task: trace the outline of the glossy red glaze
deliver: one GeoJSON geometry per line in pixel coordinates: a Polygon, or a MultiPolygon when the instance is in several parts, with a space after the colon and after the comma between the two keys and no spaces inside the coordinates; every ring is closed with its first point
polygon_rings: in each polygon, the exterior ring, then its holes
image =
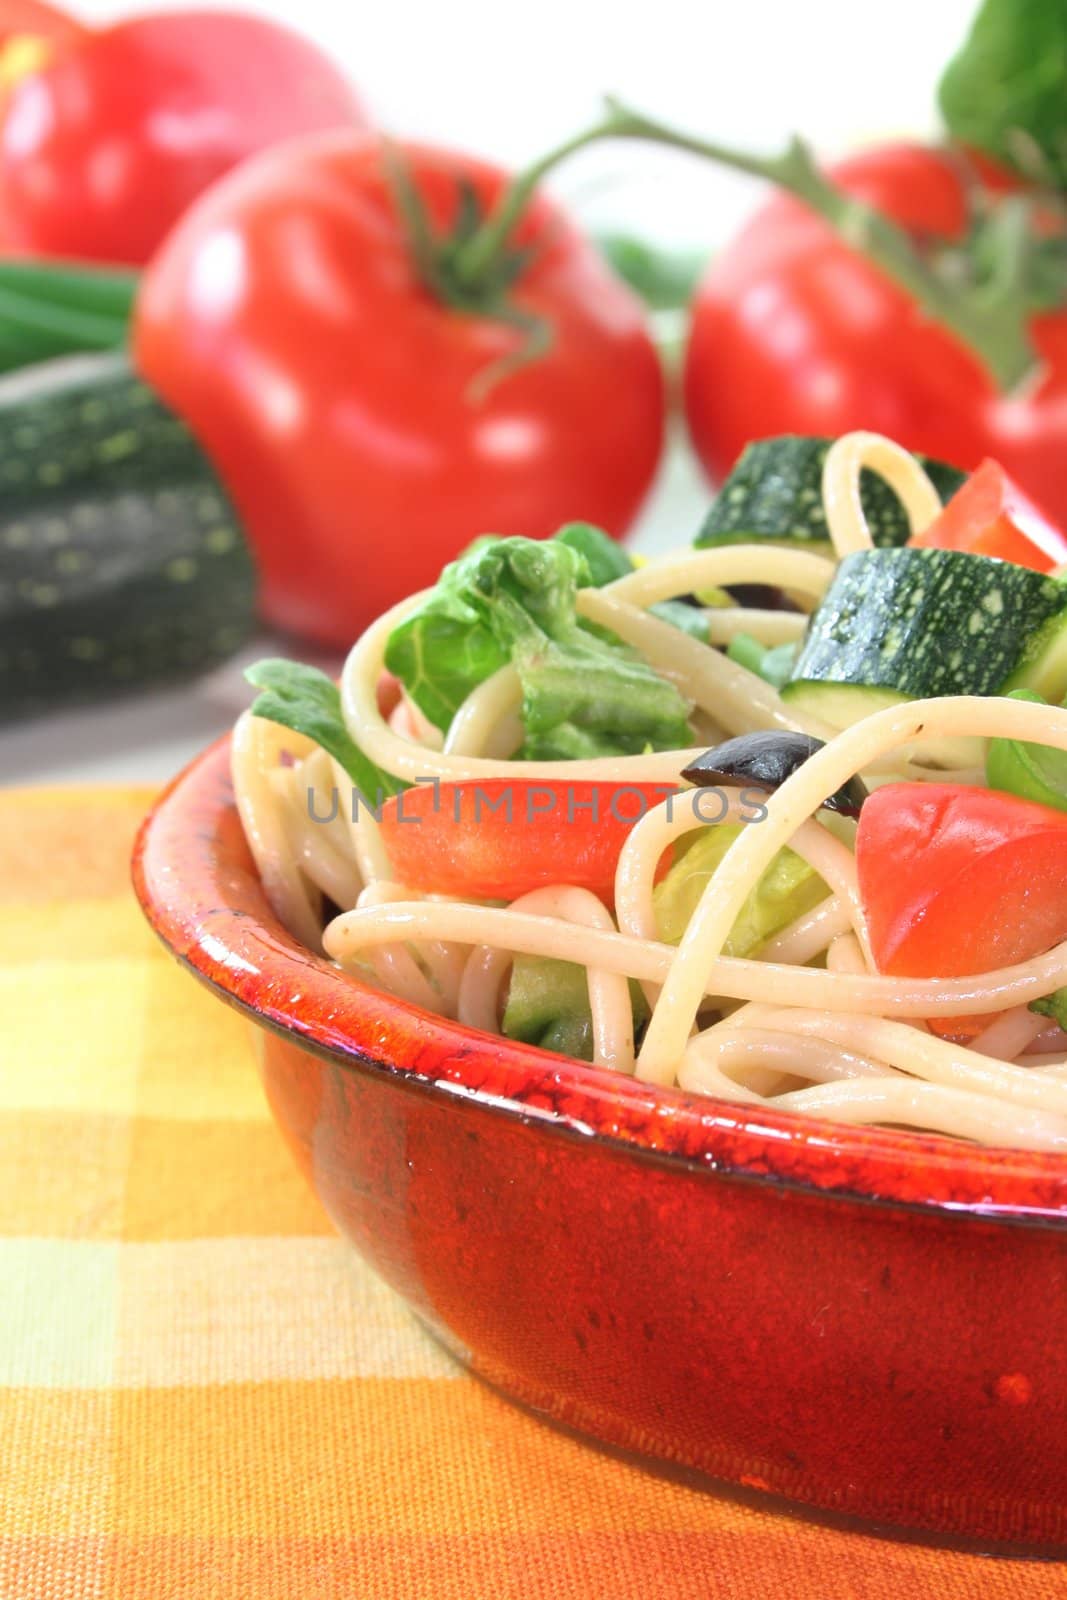
{"type": "Polygon", "coordinates": [[[160,801],[137,843],[134,882],[149,919],[175,955],[261,1028],[263,1074],[269,1101],[294,1153],[338,1227],[470,1366],[513,1396],[608,1443],[870,1521],[1021,1544],[1067,1545],[1067,1160],[1018,1152],[981,1150],[933,1137],[854,1129],[660,1091],[436,1019],[345,978],[293,942],[271,915],[240,832],[222,744],[197,761],[160,801]]]}

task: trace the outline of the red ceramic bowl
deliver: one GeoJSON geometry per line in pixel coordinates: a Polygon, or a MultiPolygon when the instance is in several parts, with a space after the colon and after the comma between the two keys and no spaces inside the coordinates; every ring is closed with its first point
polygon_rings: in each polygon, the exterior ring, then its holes
{"type": "Polygon", "coordinates": [[[262,1030],[263,1077],[270,1104],[296,1158],[338,1227],[454,1351],[507,1394],[613,1445],[869,1521],[1024,1545],[1067,1546],[1067,1162],[1057,1157],[978,1149],[932,1137],[854,1129],[652,1089],[437,1019],[345,978],[290,939],[269,910],[234,812],[224,744],[202,756],[157,804],[135,852],[135,886],[151,923],[176,956],[262,1030]]]}

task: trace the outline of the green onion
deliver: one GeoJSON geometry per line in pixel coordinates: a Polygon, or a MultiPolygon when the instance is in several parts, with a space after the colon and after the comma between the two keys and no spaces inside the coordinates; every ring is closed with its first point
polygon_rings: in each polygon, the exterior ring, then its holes
{"type": "MultiPolygon", "coordinates": [[[[986,762],[986,778],[988,787],[1067,812],[1067,753],[1057,748],[1005,738],[990,740],[986,762]]],[[[1041,704],[1046,703],[1040,695],[1028,690],[1016,690],[1006,698],[1041,704]]]]}
{"type": "Polygon", "coordinates": [[[797,658],[798,646],[797,641],[791,641],[772,647],[766,647],[752,636],[742,632],[735,635],[730,642],[726,653],[728,657],[779,690],[789,680],[797,658]]]}
{"type": "Polygon", "coordinates": [[[67,354],[118,349],[125,344],[138,281],[137,273],[124,270],[36,261],[0,260],[0,371],[8,371],[67,354]]]}

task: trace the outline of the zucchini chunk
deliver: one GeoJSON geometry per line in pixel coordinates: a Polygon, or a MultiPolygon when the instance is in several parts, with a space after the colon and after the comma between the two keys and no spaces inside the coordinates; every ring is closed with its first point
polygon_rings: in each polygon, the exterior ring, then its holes
{"type": "MultiPolygon", "coordinates": [[[[766,542],[792,547],[798,545],[823,555],[833,555],[823,506],[821,486],[824,461],[833,441],[827,438],[785,435],[749,443],[712,505],[694,544],[700,547],[742,542],[766,542]]],[[[875,547],[903,546],[911,535],[908,517],[893,490],[875,473],[865,469],[861,479],[861,496],[875,547]]],[[[966,473],[916,452],[916,456],[945,504],[966,479],[966,473]]]]}
{"type": "Polygon", "coordinates": [[[846,557],[813,617],[792,675],[780,693],[791,704],[839,730],[886,706],[907,700],[946,695],[999,695],[1017,688],[1029,688],[1058,703],[1067,691],[1067,583],[1013,564],[965,552],[915,547],[858,552],[846,557]]]}

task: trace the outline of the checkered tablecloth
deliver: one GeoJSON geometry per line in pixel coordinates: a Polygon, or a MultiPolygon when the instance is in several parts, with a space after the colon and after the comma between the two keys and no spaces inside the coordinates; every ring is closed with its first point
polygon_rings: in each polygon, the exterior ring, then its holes
{"type": "Polygon", "coordinates": [[[148,790],[16,791],[0,799],[0,1600],[608,1600],[951,1600],[1067,1596],[1067,1566],[996,1560],[870,1537],[671,1481],[587,1446],[515,1409],[453,1365],[334,1233],[288,1157],[261,1095],[246,1025],[176,967],[145,927],[128,888],[128,851],[148,790]]]}

